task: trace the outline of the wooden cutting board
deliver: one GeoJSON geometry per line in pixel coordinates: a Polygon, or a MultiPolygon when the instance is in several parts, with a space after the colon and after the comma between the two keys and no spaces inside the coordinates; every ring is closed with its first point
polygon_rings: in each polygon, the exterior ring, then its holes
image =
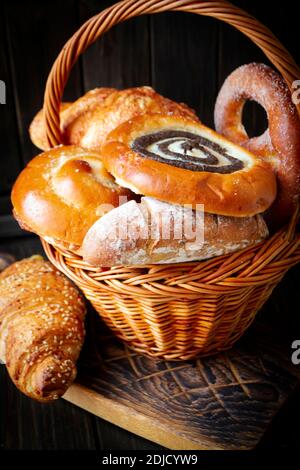
{"type": "Polygon", "coordinates": [[[272,418],[300,380],[300,367],[291,363],[291,343],[270,325],[257,321],[235,347],[229,351],[218,355],[186,362],[174,362],[154,360],[137,354],[118,341],[99,320],[96,313],[92,311],[89,316],[87,339],[80,361],[78,380],[65,395],[65,399],[110,422],[170,449],[251,449],[259,442],[272,418]]]}

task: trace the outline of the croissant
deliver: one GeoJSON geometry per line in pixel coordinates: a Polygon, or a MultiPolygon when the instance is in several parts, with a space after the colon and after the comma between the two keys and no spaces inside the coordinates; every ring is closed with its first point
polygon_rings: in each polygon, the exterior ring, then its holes
{"type": "Polygon", "coordinates": [[[0,274],[0,358],[6,365],[9,375],[16,386],[26,395],[41,402],[47,402],[58,398],[63,395],[75,378],[76,374],[76,361],[79,355],[84,339],[84,320],[86,308],[82,297],[76,288],[68,279],[40,256],[35,256],[12,264],[0,274]]]}

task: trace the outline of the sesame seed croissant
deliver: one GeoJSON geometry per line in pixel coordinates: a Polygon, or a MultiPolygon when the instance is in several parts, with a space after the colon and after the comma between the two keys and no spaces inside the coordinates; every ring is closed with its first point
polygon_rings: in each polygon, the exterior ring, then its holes
{"type": "Polygon", "coordinates": [[[39,401],[46,402],[56,399],[63,395],[76,377],[76,364],[84,339],[84,319],[86,310],[84,302],[76,287],[62,274],[40,256],[34,256],[11,265],[0,274],[0,359],[5,362],[9,375],[19,390],[28,396],[39,401]]]}

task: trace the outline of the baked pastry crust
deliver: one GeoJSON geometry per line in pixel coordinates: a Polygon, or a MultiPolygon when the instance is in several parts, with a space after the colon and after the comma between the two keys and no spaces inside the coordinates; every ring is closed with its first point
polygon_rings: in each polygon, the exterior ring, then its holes
{"type": "MultiPolygon", "coordinates": [[[[60,116],[62,139],[62,143],[69,144],[80,145],[81,139],[86,134],[90,118],[94,110],[99,107],[110,94],[116,90],[112,88],[96,88],[88,92],[73,103],[67,102],[62,103],[60,109],[60,116]]],[[[49,146],[45,130],[44,117],[43,109],[41,109],[34,118],[30,126],[29,131],[30,137],[34,145],[41,150],[49,150],[49,146]]]]}
{"type": "MultiPolygon", "coordinates": [[[[131,88],[123,90],[118,90],[111,88],[98,88],[90,91],[73,103],[62,103],[60,117],[61,123],[62,141],[65,145],[72,144],[86,148],[99,150],[109,132],[122,123],[138,115],[148,113],[164,113],[172,115],[186,116],[198,122],[199,120],[194,111],[184,104],[175,102],[156,93],[151,87],[143,86],[144,87],[131,88]]],[[[43,150],[48,150],[49,148],[46,136],[43,118],[43,111],[41,110],[34,119],[30,127],[30,136],[33,143],[39,148],[43,150]]]]}
{"type": "Polygon", "coordinates": [[[133,197],[132,193],[128,190],[120,187],[115,183],[114,179],[104,168],[98,153],[73,146],[60,146],[39,155],[29,162],[26,168],[19,175],[13,187],[11,197],[15,216],[20,224],[26,229],[34,232],[48,240],[71,249],[76,249],[80,246],[85,235],[90,226],[105,213],[120,204],[120,198],[123,198],[123,202],[133,197]]]}
{"type": "Polygon", "coordinates": [[[276,183],[274,174],[269,165],[241,147],[237,146],[207,127],[186,118],[156,114],[139,116],[123,124],[109,134],[101,152],[103,164],[121,186],[129,188],[134,192],[159,199],[163,201],[182,205],[191,203],[194,208],[197,204],[204,204],[204,212],[239,217],[251,216],[265,211],[276,198],[276,183]]]}
{"type": "Polygon", "coordinates": [[[243,146],[269,163],[276,174],[278,183],[278,190],[276,200],[265,216],[269,226],[275,230],[288,221],[296,207],[300,192],[300,119],[287,85],[283,78],[271,68],[263,64],[251,63],[240,67],[231,73],[225,81],[216,100],[215,111],[215,124],[217,131],[236,143],[243,146]],[[247,100],[253,100],[257,102],[265,109],[268,119],[268,129],[261,135],[250,139],[242,123],[243,106],[247,100]]]}
{"type": "Polygon", "coordinates": [[[157,264],[186,262],[205,259],[236,251],[259,242],[268,236],[268,230],[262,216],[258,215],[251,217],[236,218],[204,213],[194,211],[182,206],[166,203],[144,196],[139,204],[135,201],[130,201],[105,215],[91,227],[84,239],[81,251],[84,260],[93,265],[100,266],[157,264]]]}
{"type": "Polygon", "coordinates": [[[0,274],[0,359],[5,363],[11,378],[20,391],[32,398],[44,402],[54,400],[63,395],[76,377],[76,363],[85,337],[84,322],[86,308],[83,299],[76,287],[60,272],[40,256],[34,256],[12,264],[0,274]]]}

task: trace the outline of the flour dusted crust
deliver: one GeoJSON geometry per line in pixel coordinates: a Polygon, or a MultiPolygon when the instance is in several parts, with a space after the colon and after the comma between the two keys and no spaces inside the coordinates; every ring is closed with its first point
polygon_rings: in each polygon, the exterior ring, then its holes
{"type": "MultiPolygon", "coordinates": [[[[177,103],[156,93],[151,87],[143,87],[131,88],[123,90],[118,90],[111,88],[98,88],[90,91],[73,103],[62,103],[60,117],[61,124],[62,140],[64,144],[74,144],[85,148],[98,150],[104,142],[109,132],[122,123],[138,115],[148,113],[164,113],[172,115],[186,116],[195,121],[199,121],[194,111],[186,105],[182,103],[177,103]]],[[[33,143],[40,149],[45,150],[49,148],[46,136],[43,118],[43,111],[41,110],[34,119],[30,127],[30,136],[33,143]]]]}
{"type": "MultiPolygon", "coordinates": [[[[96,109],[100,107],[108,96],[116,90],[112,88],[97,88],[90,91],[72,103],[62,103],[60,110],[60,118],[62,137],[62,141],[67,144],[72,144],[80,146],[81,140],[87,131],[90,118],[96,109]]],[[[30,126],[29,131],[30,137],[33,143],[41,150],[49,150],[49,147],[45,130],[44,117],[43,109],[41,109],[34,118],[30,126]]]]}
{"type": "Polygon", "coordinates": [[[59,146],[34,158],[20,174],[14,184],[11,197],[15,216],[21,225],[26,229],[34,232],[50,241],[70,249],[75,249],[79,247],[87,231],[94,222],[105,213],[120,204],[120,198],[126,201],[132,198],[132,194],[129,190],[122,188],[115,183],[114,179],[104,168],[98,153],[73,146],[59,146]]]}
{"type": "Polygon", "coordinates": [[[205,259],[236,251],[262,240],[268,236],[268,231],[262,216],[258,215],[250,217],[239,218],[208,214],[195,211],[182,206],[166,203],[147,197],[143,197],[140,204],[132,200],[118,208],[105,215],[90,228],[84,239],[81,251],[84,260],[93,265],[99,266],[132,265],[175,263],[205,259]],[[189,231],[185,223],[193,225],[193,230],[189,231]]]}
{"type": "Polygon", "coordinates": [[[242,217],[251,216],[264,211],[271,205],[275,198],[276,192],[275,176],[267,163],[262,161],[246,150],[234,144],[210,129],[187,118],[160,114],[138,116],[123,124],[110,133],[101,152],[103,164],[121,186],[129,188],[134,192],[159,199],[166,202],[181,204],[204,204],[205,212],[229,216],[242,217]]]}
{"type": "Polygon", "coordinates": [[[283,78],[271,68],[263,64],[252,63],[238,67],[225,81],[217,98],[215,108],[215,125],[217,130],[232,141],[243,146],[259,156],[270,164],[276,174],[278,183],[278,192],[275,202],[266,215],[266,219],[269,225],[275,229],[287,222],[295,209],[300,193],[300,119],[296,108],[292,101],[291,94],[283,78]],[[242,122],[242,114],[244,105],[247,100],[253,100],[257,102],[265,109],[268,119],[268,129],[259,137],[249,138],[242,122]]]}

